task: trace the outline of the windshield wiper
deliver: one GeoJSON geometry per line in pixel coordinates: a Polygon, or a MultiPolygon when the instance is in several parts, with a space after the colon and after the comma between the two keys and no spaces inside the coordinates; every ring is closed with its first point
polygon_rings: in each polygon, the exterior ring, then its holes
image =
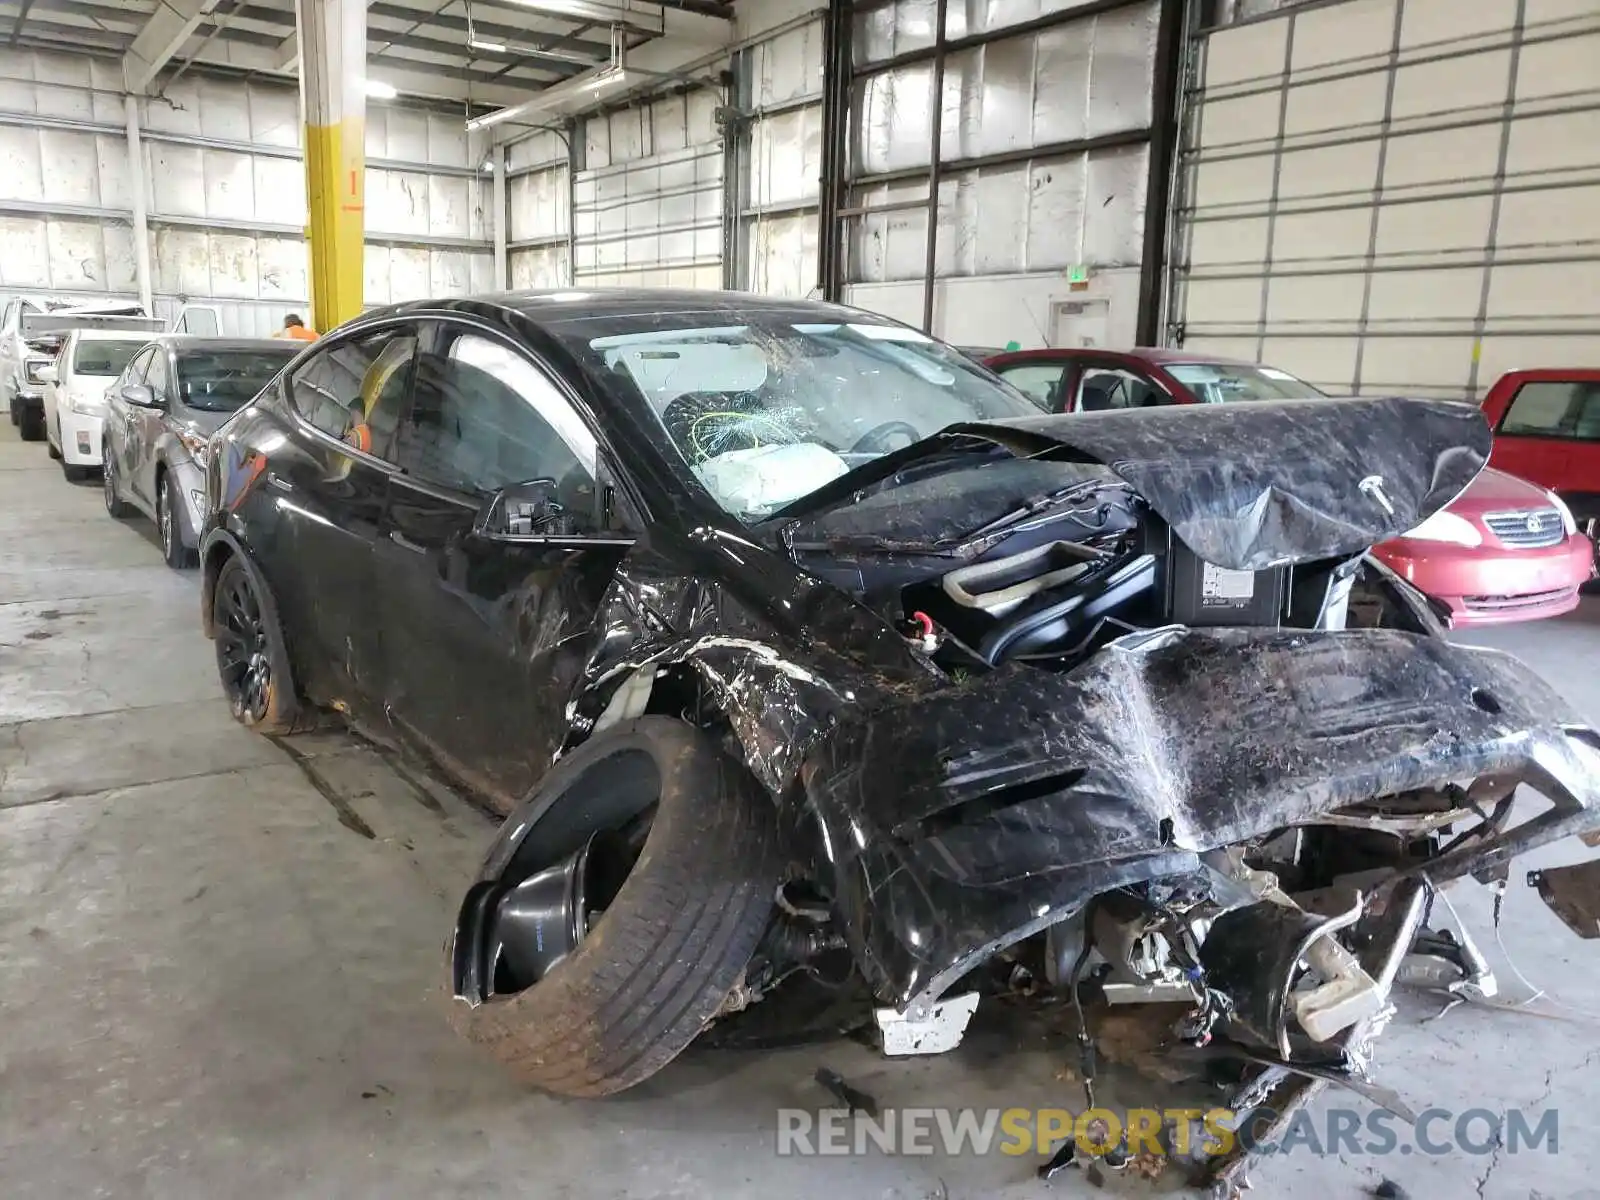
{"type": "Polygon", "coordinates": [[[1125,492],[1133,490],[1125,482],[1114,478],[1096,478],[1088,480],[1079,480],[1059,488],[1054,489],[1024,501],[1016,508],[990,521],[965,536],[969,541],[995,534],[1011,531],[1015,526],[1035,515],[1077,498],[1080,493],[1086,495],[1100,492],[1110,486],[1125,492]]]}
{"type": "Polygon", "coordinates": [[[1125,483],[1096,479],[1088,481],[1081,480],[1022,502],[1018,506],[972,530],[933,539],[895,539],[873,534],[842,534],[830,536],[821,541],[800,541],[786,537],[786,544],[792,550],[863,554],[867,555],[918,554],[927,556],[970,559],[985,553],[1012,535],[1030,518],[1114,486],[1125,492],[1132,491],[1125,483]]]}
{"type": "MultiPolygon", "coordinates": [[[[971,435],[949,435],[941,431],[901,449],[870,460],[771,513],[766,521],[787,524],[855,499],[868,488],[890,478],[908,466],[948,457],[953,465],[968,461],[975,455],[985,456],[994,454],[1000,447],[987,439],[971,435]]],[[[919,473],[919,479],[928,473],[919,473]]]]}

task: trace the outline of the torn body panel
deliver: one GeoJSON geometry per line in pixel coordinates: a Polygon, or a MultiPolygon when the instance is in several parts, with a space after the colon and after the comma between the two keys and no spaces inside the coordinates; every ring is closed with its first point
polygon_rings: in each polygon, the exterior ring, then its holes
{"type": "MultiPolygon", "coordinates": [[[[1171,630],[1128,637],[1065,676],[1020,669],[875,710],[824,738],[807,763],[806,798],[822,827],[847,933],[878,994],[900,1005],[925,1004],[993,951],[1059,920],[1108,888],[1196,870],[1200,854],[1368,800],[1490,776],[1523,778],[1551,797],[1571,832],[1600,825],[1600,761],[1595,738],[1548,685],[1510,656],[1395,631],[1291,632],[1171,630]]],[[[1488,844],[1471,848],[1478,859],[1492,852],[1488,844]]]]}

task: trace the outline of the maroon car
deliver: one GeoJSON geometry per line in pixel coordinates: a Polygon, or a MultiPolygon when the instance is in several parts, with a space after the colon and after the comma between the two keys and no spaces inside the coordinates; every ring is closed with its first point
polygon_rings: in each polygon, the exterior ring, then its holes
{"type": "MultiPolygon", "coordinates": [[[[1550,491],[1498,470],[1484,470],[1453,503],[1404,537],[1374,547],[1373,554],[1432,598],[1454,626],[1465,626],[1548,617],[1571,611],[1579,603],[1579,588],[1593,574],[1594,547],[1578,530],[1565,503],[1550,491]]],[[[1138,348],[1130,350],[1050,349],[997,354],[986,360],[988,366],[1049,411],[1090,411],[1180,404],[1324,397],[1324,393],[1288,373],[1270,366],[1168,349],[1138,348]]]]}

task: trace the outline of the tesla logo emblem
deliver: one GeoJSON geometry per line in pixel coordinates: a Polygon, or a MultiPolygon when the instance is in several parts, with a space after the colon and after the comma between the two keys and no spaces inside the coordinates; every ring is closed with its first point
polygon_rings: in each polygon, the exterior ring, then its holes
{"type": "Polygon", "coordinates": [[[1527,517],[1525,524],[1526,530],[1530,533],[1537,533],[1541,532],[1543,524],[1543,519],[1538,513],[1527,517]]]}
{"type": "Polygon", "coordinates": [[[1383,477],[1379,475],[1370,475],[1360,480],[1358,490],[1379,505],[1388,515],[1393,516],[1395,512],[1394,507],[1384,490],[1383,483],[1383,477]]]}

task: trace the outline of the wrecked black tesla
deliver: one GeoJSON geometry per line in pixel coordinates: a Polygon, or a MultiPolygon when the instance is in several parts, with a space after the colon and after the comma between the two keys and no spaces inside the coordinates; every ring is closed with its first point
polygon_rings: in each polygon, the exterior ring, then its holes
{"type": "Polygon", "coordinates": [[[577,1096],[613,1093],[650,1076],[714,1021],[781,998],[787,980],[840,961],[861,982],[891,1053],[953,1046],[993,964],[1007,961],[1074,998],[1087,981],[1119,1002],[1180,1001],[1173,1044],[1234,1048],[1279,1109],[1319,1078],[1356,1081],[1431,889],[1466,874],[1501,880],[1512,854],[1600,826],[1600,741],[1535,674],[1504,654],[1449,644],[1424,598],[1364,553],[1444,507],[1484,466],[1490,435],[1478,411],[1452,402],[1374,398],[1049,416],[955,351],[887,320],[837,306],[705,293],[572,293],[411,305],[369,315],[328,337],[219,433],[211,452],[203,613],[234,714],[255,728],[284,733],[314,704],[393,731],[508,818],[461,906],[448,960],[458,1027],[540,1087],[577,1096]],[[1525,783],[1547,798],[1544,812],[1513,825],[1512,792],[1525,783]]]}

